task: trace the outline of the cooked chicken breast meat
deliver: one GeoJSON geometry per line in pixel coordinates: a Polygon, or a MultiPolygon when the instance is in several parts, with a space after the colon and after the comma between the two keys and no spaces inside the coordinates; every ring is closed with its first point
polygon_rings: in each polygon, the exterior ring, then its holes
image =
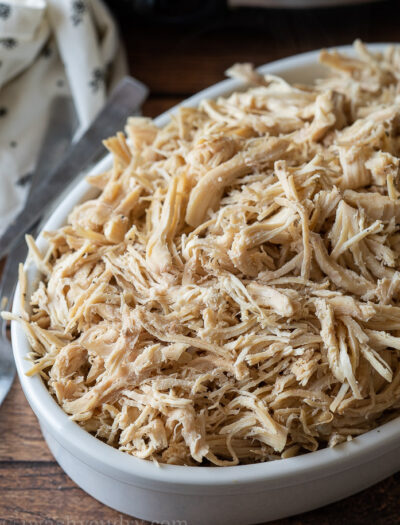
{"type": "Polygon", "coordinates": [[[23,269],[20,275],[23,326],[31,345],[32,374],[40,374],[58,403],[77,424],[110,445],[136,457],[180,465],[233,465],[285,458],[349,440],[398,415],[400,404],[400,205],[399,194],[400,114],[400,47],[389,46],[382,54],[372,54],[360,41],[354,44],[359,57],[351,59],[335,51],[323,51],[320,58],[328,73],[310,85],[291,85],[276,76],[258,74],[249,64],[237,65],[228,71],[248,84],[245,89],[220,98],[203,102],[196,108],[182,108],[160,129],[149,118],[128,118],[125,132],[104,141],[114,160],[110,171],[88,178],[99,190],[98,197],[75,207],[64,227],[45,233],[50,247],[42,254],[28,237],[30,253],[42,276],[32,295],[25,302],[26,280],[23,269]]]}

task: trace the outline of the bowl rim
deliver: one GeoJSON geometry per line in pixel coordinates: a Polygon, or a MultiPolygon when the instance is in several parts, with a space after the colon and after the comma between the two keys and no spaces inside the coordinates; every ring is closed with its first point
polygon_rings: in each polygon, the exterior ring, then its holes
{"type": "MultiPolygon", "coordinates": [[[[323,477],[330,473],[341,471],[380,456],[397,447],[400,434],[400,418],[395,419],[345,443],[288,459],[253,464],[224,467],[203,467],[160,464],[133,456],[116,449],[90,434],[69,418],[48,391],[40,376],[27,377],[26,372],[32,366],[26,358],[30,348],[22,326],[14,320],[11,324],[12,344],[19,378],[26,397],[39,420],[64,448],[72,447],[82,460],[98,470],[104,467],[115,476],[123,474],[133,481],[159,481],[162,485],[199,486],[238,486],[271,483],[289,486],[303,479],[323,477]]],[[[56,228],[62,225],[73,206],[89,198],[93,190],[84,179],[76,185],[52,214],[45,224],[38,237],[38,248],[44,248],[46,242],[42,235],[43,230],[56,228]]],[[[164,126],[179,107],[195,106],[205,98],[215,98],[240,88],[244,84],[237,80],[224,80],[200,92],[167,111],[153,121],[159,126],[164,126]]],[[[278,74],[315,67],[320,49],[295,55],[263,65],[258,69],[261,73],[278,74]]],[[[111,163],[111,155],[106,155],[90,173],[96,173],[108,168],[111,163]]],[[[30,285],[38,273],[31,263],[25,263],[30,285]]],[[[392,43],[368,44],[368,49],[378,53],[392,43]]],[[[333,49],[352,54],[352,46],[338,46],[333,49]]],[[[20,314],[19,301],[14,301],[13,314],[20,314]]],[[[15,297],[20,297],[18,284],[15,297]]]]}

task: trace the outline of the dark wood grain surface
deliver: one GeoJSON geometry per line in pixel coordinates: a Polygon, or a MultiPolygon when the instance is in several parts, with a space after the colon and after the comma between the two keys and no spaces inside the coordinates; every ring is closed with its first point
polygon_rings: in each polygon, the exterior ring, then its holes
{"type": "MultiPolygon", "coordinates": [[[[300,11],[238,10],[228,14],[222,10],[213,17],[189,26],[168,25],[135,16],[130,10],[127,1],[109,1],[120,22],[122,37],[126,47],[131,74],[146,83],[152,92],[144,107],[144,113],[149,116],[155,116],[192,94],[222,79],[226,68],[236,61],[252,62],[257,65],[311,49],[351,43],[357,36],[367,42],[400,41],[400,4],[398,0],[386,1],[355,7],[300,11]]],[[[26,524],[95,525],[99,524],[144,525],[143,521],[124,516],[99,503],[79,489],[63,472],[54,461],[41,435],[39,426],[16,380],[4,404],[0,409],[0,523],[26,524]]],[[[400,523],[400,473],[360,493],[330,506],[280,521],[275,525],[294,525],[391,524],[400,523]]]]}

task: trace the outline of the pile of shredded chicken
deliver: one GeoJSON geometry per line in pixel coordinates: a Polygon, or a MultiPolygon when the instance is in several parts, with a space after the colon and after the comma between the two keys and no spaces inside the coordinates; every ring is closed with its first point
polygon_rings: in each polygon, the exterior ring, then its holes
{"type": "MultiPolygon", "coordinates": [[[[42,255],[30,238],[30,253],[43,275],[20,319],[32,345],[33,373],[40,372],[61,407],[84,429],[122,451],[159,462],[186,465],[232,465],[285,458],[349,440],[397,415],[400,404],[400,228],[399,171],[400,135],[400,48],[388,47],[382,55],[371,54],[361,42],[355,42],[358,59],[323,50],[319,60],[331,69],[329,75],[310,86],[290,85],[280,78],[259,74],[246,64],[233,67],[228,73],[249,83],[248,89],[217,100],[205,100],[196,108],[182,108],[161,130],[148,118],[130,118],[123,133],[104,141],[114,158],[110,171],[89,178],[101,195],[74,208],[66,226],[47,234],[50,249],[42,255]]],[[[25,292],[25,277],[21,271],[21,294],[25,292]]]]}

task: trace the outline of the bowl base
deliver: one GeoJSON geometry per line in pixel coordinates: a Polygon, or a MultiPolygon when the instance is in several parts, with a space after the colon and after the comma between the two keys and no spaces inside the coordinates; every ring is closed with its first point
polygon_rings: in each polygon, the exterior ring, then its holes
{"type": "Polygon", "coordinates": [[[328,476],[281,488],[272,489],[267,486],[265,491],[250,494],[205,496],[186,494],[174,494],[147,489],[118,480],[97,471],[74,456],[67,450],[41,425],[41,430],[49,448],[59,465],[80,488],[102,503],[118,511],[133,517],[147,520],[155,524],[176,525],[249,525],[278,519],[305,512],[340,500],[364,489],[382,480],[400,469],[400,449],[394,449],[381,456],[359,466],[355,469],[351,468],[328,476]]]}

